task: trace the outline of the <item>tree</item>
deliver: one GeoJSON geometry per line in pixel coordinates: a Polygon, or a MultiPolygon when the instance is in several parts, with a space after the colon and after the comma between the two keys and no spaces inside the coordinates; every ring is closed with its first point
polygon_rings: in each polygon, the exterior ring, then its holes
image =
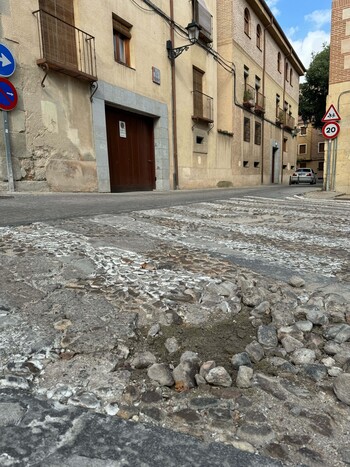
{"type": "Polygon", "coordinates": [[[320,128],[323,126],[322,119],[326,111],[326,101],[328,92],[329,76],[330,45],[324,45],[322,51],[312,54],[312,60],[308,69],[305,75],[305,82],[300,85],[299,113],[304,121],[311,121],[315,128],[320,128]]]}

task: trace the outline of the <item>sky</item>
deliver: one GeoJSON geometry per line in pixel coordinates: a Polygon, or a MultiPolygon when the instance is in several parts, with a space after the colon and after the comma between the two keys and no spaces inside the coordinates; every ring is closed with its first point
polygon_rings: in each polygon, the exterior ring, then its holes
{"type": "Polygon", "coordinates": [[[312,54],[321,51],[325,43],[329,44],[330,36],[331,0],[265,0],[286,35],[292,46],[306,68],[308,67],[312,58],[312,54]]]}

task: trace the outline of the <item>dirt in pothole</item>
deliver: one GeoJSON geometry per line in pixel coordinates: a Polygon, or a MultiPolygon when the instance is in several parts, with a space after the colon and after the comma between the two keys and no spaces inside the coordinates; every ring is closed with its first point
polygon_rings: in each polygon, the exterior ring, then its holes
{"type": "Polygon", "coordinates": [[[161,326],[161,334],[156,337],[146,337],[150,328],[141,328],[140,332],[142,336],[139,343],[144,347],[136,351],[143,351],[148,350],[156,356],[159,362],[177,365],[183,352],[188,351],[192,351],[198,353],[201,361],[214,360],[218,366],[223,366],[228,370],[230,366],[230,360],[234,354],[245,351],[245,347],[256,338],[256,330],[253,328],[249,319],[249,312],[242,310],[239,314],[224,320],[208,322],[197,326],[185,324],[166,326],[161,326]],[[175,337],[180,347],[178,351],[170,355],[165,346],[166,339],[175,337]]]}

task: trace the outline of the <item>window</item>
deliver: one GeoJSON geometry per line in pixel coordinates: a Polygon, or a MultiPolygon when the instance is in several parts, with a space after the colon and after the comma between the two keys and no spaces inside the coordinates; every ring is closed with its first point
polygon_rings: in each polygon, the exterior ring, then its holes
{"type": "Polygon", "coordinates": [[[298,149],[298,153],[299,155],[303,155],[306,154],[307,145],[305,144],[300,144],[298,149]]]}
{"type": "Polygon", "coordinates": [[[278,94],[276,94],[276,118],[280,119],[280,110],[281,112],[280,105],[280,95],[278,94]]]}
{"type": "Polygon", "coordinates": [[[39,0],[39,7],[43,12],[41,19],[43,54],[47,60],[68,65],[68,67],[77,68],[78,61],[77,56],[77,48],[74,27],[74,11],[73,0],[39,0]]]}
{"type": "Polygon", "coordinates": [[[293,84],[292,85],[293,79],[293,70],[294,69],[290,68],[290,77],[289,79],[291,87],[293,84]]]}
{"type": "Polygon", "coordinates": [[[256,45],[261,51],[262,47],[261,45],[262,37],[262,32],[261,27],[258,23],[256,31],[256,45]]]}
{"type": "Polygon", "coordinates": [[[258,168],[260,166],[260,162],[256,161],[254,163],[254,168],[258,168]]]}
{"type": "Polygon", "coordinates": [[[282,53],[278,52],[277,57],[277,69],[280,74],[281,72],[281,54],[282,53]]]}
{"type": "Polygon", "coordinates": [[[300,130],[300,134],[301,136],[305,136],[307,133],[307,128],[305,127],[301,127],[300,130]]]}
{"type": "Polygon", "coordinates": [[[288,83],[289,80],[289,66],[287,62],[285,65],[285,78],[288,83]]]}
{"type": "Polygon", "coordinates": [[[255,122],[255,126],[254,143],[257,145],[261,145],[261,123],[259,122],[255,122]]]}
{"type": "Polygon", "coordinates": [[[244,119],[244,141],[246,142],[250,142],[250,119],[246,117],[244,119]]]}
{"type": "Polygon", "coordinates": [[[248,9],[249,8],[245,8],[244,13],[244,31],[246,35],[250,37],[250,21],[251,21],[250,17],[250,13],[248,9]]]}
{"type": "Polygon", "coordinates": [[[196,23],[201,27],[199,35],[200,39],[207,43],[212,42],[212,15],[208,10],[205,4],[204,0],[193,0],[193,18],[196,23]]]}
{"type": "Polygon", "coordinates": [[[244,168],[248,168],[249,166],[249,161],[244,160],[243,162],[243,166],[244,168]]]}
{"type": "Polygon", "coordinates": [[[114,50],[114,55],[117,62],[130,67],[130,47],[131,31],[132,25],[121,18],[114,14],[113,15],[113,28],[114,50]]]}
{"type": "Polygon", "coordinates": [[[325,151],[325,143],[323,142],[319,142],[318,145],[318,153],[324,153],[325,151]]]}
{"type": "Polygon", "coordinates": [[[203,117],[203,80],[204,72],[194,67],[193,68],[193,95],[194,117],[203,117]]]}
{"type": "Polygon", "coordinates": [[[287,148],[288,138],[284,138],[283,141],[283,152],[287,152],[287,148]]]}
{"type": "Polygon", "coordinates": [[[244,88],[246,91],[247,87],[249,74],[249,69],[245,64],[244,67],[244,88]]]}
{"type": "Polygon", "coordinates": [[[322,161],[318,162],[318,171],[321,171],[321,173],[324,169],[324,163],[325,162],[322,161]]]}

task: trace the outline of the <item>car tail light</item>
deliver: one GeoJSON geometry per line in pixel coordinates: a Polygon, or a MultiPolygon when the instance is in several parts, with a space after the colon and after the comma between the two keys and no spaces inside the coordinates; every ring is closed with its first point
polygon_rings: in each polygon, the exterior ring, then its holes
{"type": "Polygon", "coordinates": [[[311,176],[311,173],[308,173],[307,176],[311,176]]]}
{"type": "Polygon", "coordinates": [[[295,172],[294,171],[293,176],[297,176],[299,175],[295,172]]]}

